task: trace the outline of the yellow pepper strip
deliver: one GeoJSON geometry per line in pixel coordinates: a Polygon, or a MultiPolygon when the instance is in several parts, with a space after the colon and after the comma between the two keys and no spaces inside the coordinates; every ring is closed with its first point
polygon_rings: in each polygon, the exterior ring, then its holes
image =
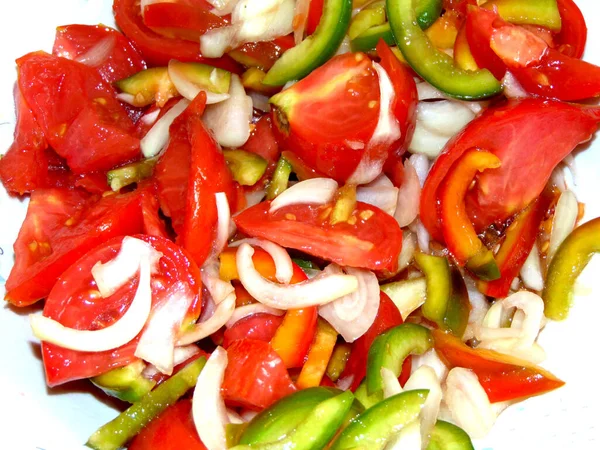
{"type": "Polygon", "coordinates": [[[328,364],[333,352],[337,339],[337,332],[324,319],[318,318],[317,329],[315,339],[309,351],[307,360],[302,369],[296,382],[298,389],[305,389],[310,387],[319,386],[324,375],[327,369],[328,364]]]}

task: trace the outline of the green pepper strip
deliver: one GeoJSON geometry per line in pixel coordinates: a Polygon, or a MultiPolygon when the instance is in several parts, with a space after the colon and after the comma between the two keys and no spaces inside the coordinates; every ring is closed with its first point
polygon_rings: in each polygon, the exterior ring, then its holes
{"type": "Polygon", "coordinates": [[[491,10],[496,7],[500,16],[505,20],[512,23],[520,25],[527,24],[540,26],[548,28],[553,31],[557,32],[561,30],[561,19],[557,3],[557,0],[490,0],[483,4],[482,7],[491,10]]]}
{"type": "Polygon", "coordinates": [[[501,92],[502,86],[488,70],[466,71],[457,67],[450,56],[434,47],[432,43],[418,25],[413,0],[387,0],[386,5],[388,18],[394,38],[406,60],[417,74],[434,86],[447,94],[460,99],[470,100],[486,98],[501,92]]]}
{"type": "Polygon", "coordinates": [[[346,391],[336,396],[323,401],[316,406],[300,424],[284,438],[278,441],[258,444],[240,445],[233,447],[233,450],[248,450],[252,449],[271,450],[284,450],[288,449],[303,450],[322,450],[334,436],[346,417],[352,406],[354,397],[351,391],[346,391]]]}
{"type": "Polygon", "coordinates": [[[462,428],[447,422],[438,420],[435,425],[430,434],[430,439],[426,450],[473,450],[474,448],[471,440],[469,436],[462,428]]]}
{"type": "Polygon", "coordinates": [[[398,433],[408,424],[417,419],[425,402],[428,392],[427,390],[412,390],[395,395],[373,406],[357,417],[339,436],[331,446],[329,450],[341,450],[358,449],[379,450],[383,449],[391,437],[398,433]]]}
{"type": "Polygon", "coordinates": [[[118,168],[111,170],[107,172],[107,182],[111,189],[116,192],[130,184],[137,183],[152,176],[154,168],[158,160],[158,157],[153,157],[137,162],[128,164],[118,168]]]}
{"type": "Polygon", "coordinates": [[[265,172],[268,164],[265,159],[258,155],[244,150],[236,149],[230,149],[228,150],[223,150],[223,155],[235,181],[244,186],[253,186],[261,179],[265,172]]]}
{"type": "Polygon", "coordinates": [[[177,402],[188,390],[195,386],[198,377],[206,362],[206,357],[200,357],[188,365],[143,397],[114,419],[97,430],[89,439],[86,446],[96,450],[116,450],[121,448],[155,418],[170,406],[177,402]]]}
{"type": "Polygon", "coordinates": [[[331,381],[335,382],[338,380],[346,365],[351,352],[352,345],[344,342],[338,342],[335,347],[329,362],[326,370],[326,374],[330,379],[331,381]]]}
{"type": "Polygon", "coordinates": [[[448,302],[444,319],[444,328],[450,330],[451,333],[460,338],[462,338],[467,328],[469,316],[471,311],[471,306],[466,285],[460,272],[456,267],[452,267],[451,271],[452,285],[452,294],[448,302]]]}
{"type": "Polygon", "coordinates": [[[152,390],[156,382],[145,378],[142,374],[145,367],[144,361],[139,360],[126,366],[114,369],[90,379],[92,383],[101,389],[107,394],[126,402],[133,403],[138,401],[145,395],[152,390]]]}
{"type": "Polygon", "coordinates": [[[381,368],[385,367],[391,370],[398,377],[401,371],[403,362],[408,355],[413,354],[422,354],[428,350],[433,346],[433,340],[430,331],[426,328],[422,326],[410,323],[406,323],[397,326],[378,336],[373,342],[369,350],[367,361],[366,383],[368,393],[372,394],[383,389],[383,380],[381,376],[381,368]]]}
{"type": "Polygon", "coordinates": [[[447,308],[448,301],[452,294],[452,283],[450,266],[446,258],[429,255],[418,252],[414,256],[417,264],[425,276],[427,284],[427,292],[425,301],[421,309],[424,317],[435,322],[441,328],[443,328],[443,323],[447,308]]]}
{"type": "Polygon", "coordinates": [[[287,189],[290,175],[292,171],[292,166],[284,157],[280,157],[280,158],[275,169],[271,180],[267,188],[266,193],[266,200],[272,200],[280,194],[287,189]]]}
{"type": "Polygon", "coordinates": [[[549,266],[546,282],[542,295],[545,305],[545,315],[549,318],[555,320],[562,320],[566,318],[573,302],[575,282],[594,254],[600,252],[600,218],[596,218],[576,228],[565,240],[560,246],[549,266]]]}
{"type": "Polygon", "coordinates": [[[325,0],[321,19],[314,33],[306,38],[298,45],[286,51],[268,72],[264,79],[262,84],[273,86],[281,86],[292,80],[300,80],[333,56],[344,39],[351,18],[352,8],[352,0],[325,0]]]}
{"type": "Polygon", "coordinates": [[[349,38],[352,40],[367,30],[375,26],[381,25],[386,22],[385,13],[385,7],[383,2],[377,2],[367,6],[355,15],[351,20],[347,33],[349,38]]]}

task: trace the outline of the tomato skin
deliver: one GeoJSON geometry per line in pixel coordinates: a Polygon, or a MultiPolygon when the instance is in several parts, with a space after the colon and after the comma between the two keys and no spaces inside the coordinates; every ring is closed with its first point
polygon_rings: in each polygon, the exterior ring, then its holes
{"type": "Polygon", "coordinates": [[[264,71],[268,71],[282,55],[287,50],[291,48],[295,45],[293,35],[286,35],[274,39],[270,41],[262,42],[253,42],[247,43],[233,50],[229,53],[235,60],[247,67],[256,67],[264,71]]]}
{"type": "Polygon", "coordinates": [[[157,34],[146,26],[143,21],[138,0],[114,0],[113,5],[116,24],[129,39],[134,43],[150,66],[166,66],[171,59],[176,59],[183,62],[202,62],[240,74],[240,67],[227,56],[216,59],[202,57],[199,50],[198,43],[177,39],[166,38],[157,34]]]}
{"type": "MultiPolygon", "coordinates": [[[[351,352],[340,378],[341,379],[352,376],[353,378],[350,388],[353,392],[357,389],[366,374],[367,358],[369,350],[376,337],[387,330],[403,323],[401,315],[398,309],[389,297],[382,290],[380,293],[380,304],[378,312],[374,322],[364,335],[357,339],[352,345],[351,352]]],[[[407,381],[411,371],[411,359],[410,357],[405,360],[401,374],[400,380],[402,385],[407,381]]]]}
{"type": "Polygon", "coordinates": [[[256,123],[247,142],[243,145],[243,149],[258,155],[262,157],[270,163],[276,163],[279,158],[280,152],[277,142],[274,135],[272,121],[270,115],[263,115],[256,123]]]}
{"type": "Polygon", "coordinates": [[[72,60],[77,59],[99,43],[108,41],[112,43],[111,49],[102,60],[92,65],[108,84],[130,76],[146,68],[146,64],[137,50],[120,32],[112,28],[99,25],[83,25],[74,24],[70,25],[57,27],[52,54],[72,60]]]}
{"type": "Polygon", "coordinates": [[[147,235],[156,236],[164,238],[169,238],[165,224],[159,216],[159,203],[157,195],[157,191],[156,182],[150,181],[138,187],[141,198],[141,205],[143,220],[143,233],[147,235]]]}
{"type": "Polygon", "coordinates": [[[191,399],[183,399],[171,406],[144,428],[132,441],[127,448],[130,450],[179,450],[183,449],[190,450],[206,450],[197,433],[193,420],[191,411],[192,407],[191,399]]]}
{"type": "MultiPolygon", "coordinates": [[[[47,296],[59,276],[85,252],[112,237],[140,233],[143,226],[139,195],[135,192],[128,194],[107,196],[86,208],[75,202],[75,206],[67,202],[66,213],[61,212],[54,217],[48,227],[44,224],[43,241],[34,246],[36,249],[45,248],[45,252],[33,258],[27,253],[31,239],[31,229],[36,219],[36,209],[30,209],[15,244],[15,253],[28,255],[23,257],[27,264],[20,264],[19,255],[6,283],[6,299],[17,306],[27,306],[47,296]]],[[[62,195],[69,195],[58,192],[60,202],[64,202],[62,195]]]]}
{"type": "Polygon", "coordinates": [[[330,205],[319,206],[303,204],[291,205],[280,209],[273,213],[269,213],[270,202],[262,202],[238,214],[234,219],[239,230],[250,236],[268,239],[284,247],[297,249],[317,257],[346,266],[365,268],[373,270],[394,270],[402,244],[402,231],[393,217],[373,206],[358,202],[355,210],[357,217],[356,223],[352,225],[347,222],[330,225],[327,217],[322,217],[330,205]],[[361,212],[369,216],[367,220],[359,219],[361,212]],[[373,214],[365,212],[371,210],[373,214]]]}
{"type": "Polygon", "coordinates": [[[261,410],[269,406],[279,399],[296,391],[295,387],[290,378],[284,364],[269,343],[251,339],[241,339],[233,342],[227,350],[228,356],[228,363],[221,389],[221,393],[226,404],[230,406],[239,406],[254,410],[261,410]]]}
{"type": "Polygon", "coordinates": [[[557,4],[561,18],[562,24],[561,31],[555,37],[558,50],[568,56],[580,59],[583,55],[587,38],[587,28],[584,16],[576,4],[573,0],[557,0],[557,4]]]}
{"type": "Polygon", "coordinates": [[[19,89],[33,113],[51,147],[65,159],[73,172],[78,173],[110,169],[115,166],[132,160],[140,156],[139,140],[135,133],[135,126],[115,96],[115,90],[104,81],[97,71],[80,63],[41,52],[26,54],[17,60],[19,74],[18,83],[19,89]]]}
{"type": "Polygon", "coordinates": [[[490,40],[492,36],[493,30],[496,25],[500,26],[508,24],[495,13],[495,12],[481,8],[469,8],[466,18],[465,25],[465,31],[470,51],[478,67],[483,68],[487,68],[497,79],[501,80],[504,76],[506,72],[506,66],[499,56],[490,48],[490,40]]]}
{"type": "MultiPolygon", "coordinates": [[[[379,81],[370,59],[362,53],[349,53],[335,57],[300,81],[272,98],[274,105],[271,114],[274,126],[273,130],[280,147],[292,151],[310,167],[340,182],[349,178],[357,167],[366,150],[379,118],[379,81]]],[[[375,156],[385,159],[390,151],[387,146],[375,156]]]]}
{"type": "Polygon", "coordinates": [[[576,106],[553,101],[530,98],[519,100],[513,100],[488,109],[449,141],[430,171],[421,194],[420,209],[421,219],[434,239],[443,242],[437,208],[438,202],[438,189],[453,165],[465,151],[471,148],[481,148],[498,156],[502,163],[500,168],[486,171],[479,175],[476,187],[466,196],[467,210],[477,230],[481,230],[495,222],[504,220],[523,208],[541,193],[554,167],[579,144],[590,139],[597,127],[598,120],[594,114],[576,106]]]}
{"type": "Polygon", "coordinates": [[[324,0],[310,0],[310,5],[306,25],[306,35],[312,35],[316,29],[321,19],[323,11],[324,0]]]}
{"type": "Polygon", "coordinates": [[[265,314],[259,313],[244,318],[235,323],[233,326],[225,331],[222,346],[227,349],[234,341],[247,338],[267,342],[271,340],[283,320],[283,316],[278,316],[270,314],[265,314]]]}
{"type": "MultiPolygon", "coordinates": [[[[44,308],[44,315],[58,321],[65,326],[80,329],[101,329],[114,323],[124,312],[133,299],[136,290],[137,276],[109,297],[100,299],[91,292],[95,290],[95,283],[91,274],[91,268],[99,261],[105,262],[115,257],[120,248],[123,237],[116,237],[88,252],[63,273],[47,298],[44,308]]],[[[134,361],[138,337],[117,349],[100,352],[80,352],[59,347],[42,341],[42,351],[48,386],[53,386],[77,379],[92,377],[134,361]]],[[[136,236],[147,242],[164,255],[159,262],[158,274],[152,276],[152,292],[153,306],[170,299],[172,287],[180,281],[187,285],[196,298],[200,285],[199,270],[181,249],[167,239],[142,235],[136,236]]]]}

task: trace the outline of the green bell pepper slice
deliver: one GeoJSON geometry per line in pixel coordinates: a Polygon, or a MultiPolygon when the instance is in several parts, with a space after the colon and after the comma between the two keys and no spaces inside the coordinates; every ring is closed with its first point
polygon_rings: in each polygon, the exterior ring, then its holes
{"type": "Polygon", "coordinates": [[[409,323],[404,323],[391,329],[380,335],[374,340],[369,350],[367,358],[366,384],[367,388],[367,392],[371,395],[383,389],[383,380],[381,374],[381,368],[385,367],[389,369],[398,377],[401,371],[402,365],[406,357],[412,354],[422,355],[433,346],[433,340],[430,330],[420,325],[409,323]]]}
{"type": "Polygon", "coordinates": [[[456,66],[452,57],[434,47],[429,39],[418,25],[413,0],[387,0],[386,5],[387,14],[393,36],[398,46],[406,60],[416,73],[435,87],[449,95],[459,99],[468,100],[476,100],[490,97],[500,92],[502,88],[500,83],[487,69],[475,71],[465,71],[456,66]]]}
{"type": "Polygon", "coordinates": [[[344,370],[350,355],[352,347],[352,345],[344,342],[338,342],[334,348],[334,349],[326,369],[326,374],[330,379],[331,381],[336,382],[339,378],[344,370]]]}
{"type": "Polygon", "coordinates": [[[528,24],[545,27],[553,31],[557,32],[561,30],[561,18],[556,0],[490,0],[480,6],[487,9],[497,8],[499,15],[505,20],[512,23],[520,25],[528,24]]]}
{"type": "Polygon", "coordinates": [[[325,0],[321,19],[314,33],[306,38],[298,45],[286,51],[267,73],[262,83],[271,86],[281,86],[292,80],[299,80],[323,64],[334,55],[344,38],[350,22],[352,10],[352,0],[325,0]]]}
{"type": "Polygon", "coordinates": [[[372,27],[384,24],[386,21],[385,10],[385,6],[383,2],[376,2],[369,5],[357,13],[351,20],[347,33],[349,38],[352,40],[364,32],[372,27]]]}
{"type": "Polygon", "coordinates": [[[376,392],[370,395],[367,390],[366,380],[363,380],[355,392],[355,397],[362,405],[366,409],[370,408],[384,399],[382,390],[376,392]]]}
{"type": "Polygon", "coordinates": [[[444,421],[438,420],[430,433],[430,439],[426,450],[474,450],[472,442],[468,434],[460,427],[444,421]]]}
{"type": "Polygon", "coordinates": [[[266,192],[266,200],[272,200],[280,194],[287,189],[289,181],[290,176],[292,171],[292,166],[284,157],[280,157],[273,174],[271,179],[267,187],[266,192]]]}
{"type": "Polygon", "coordinates": [[[134,183],[138,183],[143,180],[152,176],[154,168],[158,160],[158,157],[153,157],[125,165],[107,172],[107,182],[111,189],[116,192],[125,187],[134,183]]]}
{"type": "Polygon", "coordinates": [[[555,320],[562,320],[566,318],[573,302],[575,282],[594,254],[600,252],[600,218],[596,218],[576,228],[563,242],[558,249],[549,266],[545,285],[542,295],[545,305],[544,313],[549,318],[555,320]]]}
{"type": "Polygon", "coordinates": [[[253,186],[261,179],[265,172],[268,164],[266,160],[260,156],[254,153],[239,149],[228,149],[223,151],[223,155],[235,181],[236,181],[243,186],[253,186]]]}
{"type": "Polygon", "coordinates": [[[389,23],[386,23],[369,28],[351,40],[351,48],[353,52],[363,52],[367,53],[375,50],[376,46],[380,39],[382,39],[390,46],[394,46],[396,45],[389,23]]]}
{"type": "MultiPolygon", "coordinates": [[[[268,450],[286,450],[290,449],[299,450],[322,450],[335,435],[338,429],[343,423],[353,404],[354,397],[351,391],[347,391],[321,402],[298,424],[294,430],[290,432],[283,438],[277,441],[233,446],[233,450],[249,450],[253,449],[268,450]]],[[[349,426],[352,426],[353,421],[349,426]]]]}
{"type": "Polygon", "coordinates": [[[145,368],[145,363],[139,360],[126,366],[114,369],[90,379],[93,384],[102,390],[108,395],[130,403],[135,403],[154,388],[156,382],[143,377],[142,373],[145,368]]]}
{"type": "Polygon", "coordinates": [[[188,390],[194,387],[200,374],[206,363],[206,357],[200,357],[187,365],[181,370],[147,394],[114,419],[100,428],[88,439],[86,446],[96,450],[116,450],[121,448],[155,418],[170,406],[177,402],[188,390]]]}
{"type": "Polygon", "coordinates": [[[460,338],[462,338],[466,330],[471,309],[471,304],[469,299],[467,287],[459,270],[453,266],[451,270],[452,288],[452,293],[450,298],[449,298],[444,319],[444,329],[448,329],[451,333],[460,338]]]}
{"type": "Polygon", "coordinates": [[[331,446],[329,450],[344,450],[357,449],[380,450],[384,449],[388,441],[408,424],[417,419],[425,402],[428,392],[427,390],[413,390],[401,393],[388,398],[376,404],[357,417],[338,437],[331,446]]]}

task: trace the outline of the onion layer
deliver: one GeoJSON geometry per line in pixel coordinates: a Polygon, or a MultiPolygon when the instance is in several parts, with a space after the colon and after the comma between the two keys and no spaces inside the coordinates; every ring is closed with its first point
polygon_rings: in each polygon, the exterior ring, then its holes
{"type": "Polygon", "coordinates": [[[140,146],[143,154],[147,159],[155,156],[167,145],[169,138],[169,129],[174,120],[186,109],[190,102],[186,99],[182,99],[170,109],[158,120],[156,122],[148,132],[140,141],[140,146]]]}
{"type": "Polygon", "coordinates": [[[312,178],[300,182],[290,187],[284,191],[271,202],[269,212],[272,213],[283,207],[296,204],[325,204],[331,202],[338,188],[338,184],[335,180],[328,178],[312,178]]]}
{"type": "Polygon", "coordinates": [[[276,268],[276,272],[275,277],[280,283],[289,284],[293,276],[294,269],[292,261],[289,255],[285,249],[277,244],[267,240],[256,238],[247,238],[231,243],[230,247],[237,247],[245,243],[250,245],[259,247],[266,251],[272,258],[276,268]]]}
{"type": "Polygon", "coordinates": [[[404,180],[398,191],[397,206],[394,216],[400,227],[406,227],[415,220],[419,212],[419,204],[421,189],[421,187],[418,175],[410,160],[406,160],[404,164],[404,180]]]}
{"type": "Polygon", "coordinates": [[[388,177],[382,174],[371,182],[363,186],[357,187],[356,198],[357,201],[373,205],[393,216],[396,210],[398,199],[398,190],[389,179],[388,177]]]}
{"type": "Polygon", "coordinates": [[[252,304],[246,305],[236,308],[230,318],[225,325],[227,328],[231,328],[234,324],[243,319],[252,315],[257,314],[269,314],[279,316],[283,315],[284,311],[267,306],[260,303],[254,303],[252,304]]]}

